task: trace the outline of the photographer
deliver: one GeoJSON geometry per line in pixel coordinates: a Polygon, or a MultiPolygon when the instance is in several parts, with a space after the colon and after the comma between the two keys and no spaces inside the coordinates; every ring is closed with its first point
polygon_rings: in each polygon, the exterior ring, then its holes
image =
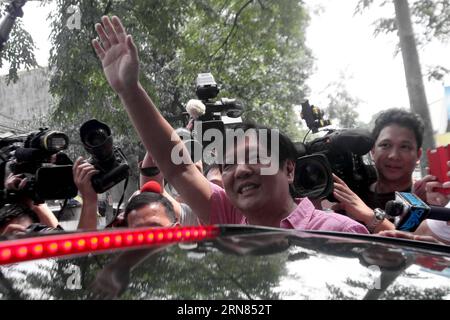
{"type": "MultiPolygon", "coordinates": [[[[63,230],[58,224],[58,221],[53,213],[45,203],[39,204],[33,204],[32,200],[22,196],[16,203],[4,205],[0,210],[0,235],[4,235],[20,233],[37,232],[47,232],[55,230],[63,230]]],[[[14,190],[20,190],[26,183],[23,178],[11,174],[6,180],[5,185],[14,190]]]]}
{"type": "MultiPolygon", "coordinates": [[[[289,185],[293,183],[295,164],[297,154],[293,144],[285,135],[279,134],[279,144],[272,147],[269,142],[265,147],[259,135],[256,142],[246,140],[225,150],[225,159],[233,159],[236,154],[250,154],[245,159],[245,163],[236,164],[232,161],[228,161],[224,164],[222,177],[225,190],[209,182],[198,170],[193,163],[181,140],[174,134],[174,130],[162,116],[138,81],[139,63],[137,49],[130,35],[127,35],[119,19],[102,17],[103,26],[96,23],[96,30],[101,40],[93,40],[93,46],[102,63],[105,75],[112,88],[117,92],[146,148],[155,158],[165,177],[180,193],[202,222],[208,224],[223,223],[260,225],[296,229],[341,231],[345,232],[368,233],[364,227],[347,217],[332,213],[326,213],[315,209],[311,202],[306,198],[295,201],[289,193],[289,185]],[[174,150],[181,150],[182,164],[175,164],[171,157],[174,150]],[[278,154],[272,156],[268,163],[263,155],[264,150],[267,154],[272,150],[279,150],[278,154]],[[262,174],[267,169],[271,169],[273,164],[277,170],[272,174],[262,174]],[[256,160],[249,157],[256,154],[256,160]]],[[[251,132],[262,133],[263,128],[252,126],[242,126],[240,132],[251,132]]],[[[264,128],[265,132],[270,134],[271,130],[264,128]]]]}
{"type": "Polygon", "coordinates": [[[377,181],[372,184],[358,195],[353,192],[343,181],[335,177],[335,189],[334,196],[339,201],[339,205],[333,207],[333,209],[343,209],[352,218],[365,224],[373,234],[383,230],[394,230],[395,226],[387,219],[376,220],[373,209],[377,208],[384,209],[388,200],[395,200],[395,192],[415,192],[420,198],[425,198],[425,186],[427,182],[432,181],[435,177],[427,176],[413,185],[412,174],[420,158],[422,151],[421,146],[423,138],[424,126],[423,122],[416,114],[400,109],[390,109],[381,113],[376,120],[372,133],[375,143],[371,153],[378,175],[377,181]]]}
{"type": "MultiPolygon", "coordinates": [[[[54,214],[49,208],[46,203],[34,204],[32,200],[24,196],[22,196],[19,202],[22,203],[31,209],[38,216],[39,222],[50,227],[55,228],[58,226],[58,221],[54,214]]],[[[26,186],[27,182],[27,178],[24,178],[20,175],[14,175],[11,173],[5,181],[5,186],[6,190],[20,191],[26,186]]]]}
{"type": "MultiPolygon", "coordinates": [[[[176,199],[170,194],[169,194],[164,187],[162,195],[170,201],[173,206],[174,211],[177,218],[181,225],[200,225],[197,216],[193,213],[191,208],[178,197],[176,199]]],[[[144,159],[139,165],[140,169],[140,187],[142,187],[146,182],[151,181],[156,181],[159,185],[164,186],[164,177],[158,168],[153,158],[148,151],[146,153],[144,159]]],[[[201,173],[201,161],[195,164],[201,173]]]]}

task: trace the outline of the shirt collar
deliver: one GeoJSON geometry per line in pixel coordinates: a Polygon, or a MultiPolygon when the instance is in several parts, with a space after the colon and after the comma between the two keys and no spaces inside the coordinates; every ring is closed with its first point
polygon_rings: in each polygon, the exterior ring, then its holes
{"type": "MultiPolygon", "coordinates": [[[[291,229],[306,229],[313,215],[315,208],[312,202],[307,198],[298,198],[294,200],[297,206],[287,217],[281,220],[280,224],[280,228],[291,229]]],[[[243,216],[241,223],[248,225],[247,217],[243,216]]]]}

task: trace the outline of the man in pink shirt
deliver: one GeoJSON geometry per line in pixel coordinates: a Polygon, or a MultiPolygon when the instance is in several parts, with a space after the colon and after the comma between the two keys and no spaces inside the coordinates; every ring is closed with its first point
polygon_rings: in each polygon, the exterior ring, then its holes
{"type": "Polygon", "coordinates": [[[170,125],[161,115],[139,82],[139,62],[137,50],[131,36],[127,35],[119,19],[103,17],[102,24],[95,24],[99,39],[93,40],[93,46],[102,63],[106,78],[123,103],[146,149],[153,155],[165,177],[175,188],[204,224],[214,223],[247,224],[307,230],[323,230],[349,232],[368,233],[366,228],[349,218],[333,213],[327,213],[316,210],[308,199],[294,200],[289,191],[294,179],[295,159],[295,148],[289,139],[277,131],[254,127],[242,128],[244,137],[226,148],[225,152],[222,177],[224,189],[212,184],[197,170],[181,140],[170,125]],[[247,136],[247,131],[257,134],[255,140],[252,135],[247,136]],[[174,161],[174,155],[180,156],[182,161],[174,161]],[[267,133],[266,139],[261,138],[267,133]]]}

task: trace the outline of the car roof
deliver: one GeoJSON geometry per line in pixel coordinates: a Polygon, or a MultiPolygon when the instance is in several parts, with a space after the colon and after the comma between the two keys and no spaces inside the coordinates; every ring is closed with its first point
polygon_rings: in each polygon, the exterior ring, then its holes
{"type": "MultiPolygon", "coordinates": [[[[5,299],[82,299],[105,298],[144,299],[365,299],[427,298],[432,299],[450,298],[450,247],[442,245],[364,235],[346,234],[334,232],[302,231],[246,226],[218,226],[152,229],[144,229],[152,232],[154,238],[167,237],[162,241],[127,247],[119,247],[59,255],[55,257],[4,264],[0,269],[0,298],[5,299]],[[176,232],[181,232],[184,236],[177,239],[176,232]],[[186,232],[195,237],[185,238],[186,232]],[[172,239],[168,240],[168,234],[172,232],[172,239]]],[[[56,239],[55,235],[33,238],[16,238],[0,242],[0,253],[3,243],[18,243],[22,245],[31,239],[38,241],[56,239]]],[[[102,232],[111,237],[120,233],[145,234],[144,230],[121,229],[102,232]]],[[[94,236],[101,240],[101,232],[77,233],[62,234],[66,237],[94,236]]]]}

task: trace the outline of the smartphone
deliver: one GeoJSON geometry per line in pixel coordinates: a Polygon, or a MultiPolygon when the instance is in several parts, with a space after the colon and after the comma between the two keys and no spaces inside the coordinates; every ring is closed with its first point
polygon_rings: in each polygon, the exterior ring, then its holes
{"type": "MultiPolygon", "coordinates": [[[[438,181],[442,183],[450,181],[450,177],[447,174],[450,169],[447,165],[447,162],[450,161],[450,145],[445,146],[441,146],[435,149],[427,150],[428,166],[429,166],[430,174],[436,177],[438,181]]],[[[436,188],[435,190],[440,193],[445,194],[450,194],[450,188],[436,188]]]]}

